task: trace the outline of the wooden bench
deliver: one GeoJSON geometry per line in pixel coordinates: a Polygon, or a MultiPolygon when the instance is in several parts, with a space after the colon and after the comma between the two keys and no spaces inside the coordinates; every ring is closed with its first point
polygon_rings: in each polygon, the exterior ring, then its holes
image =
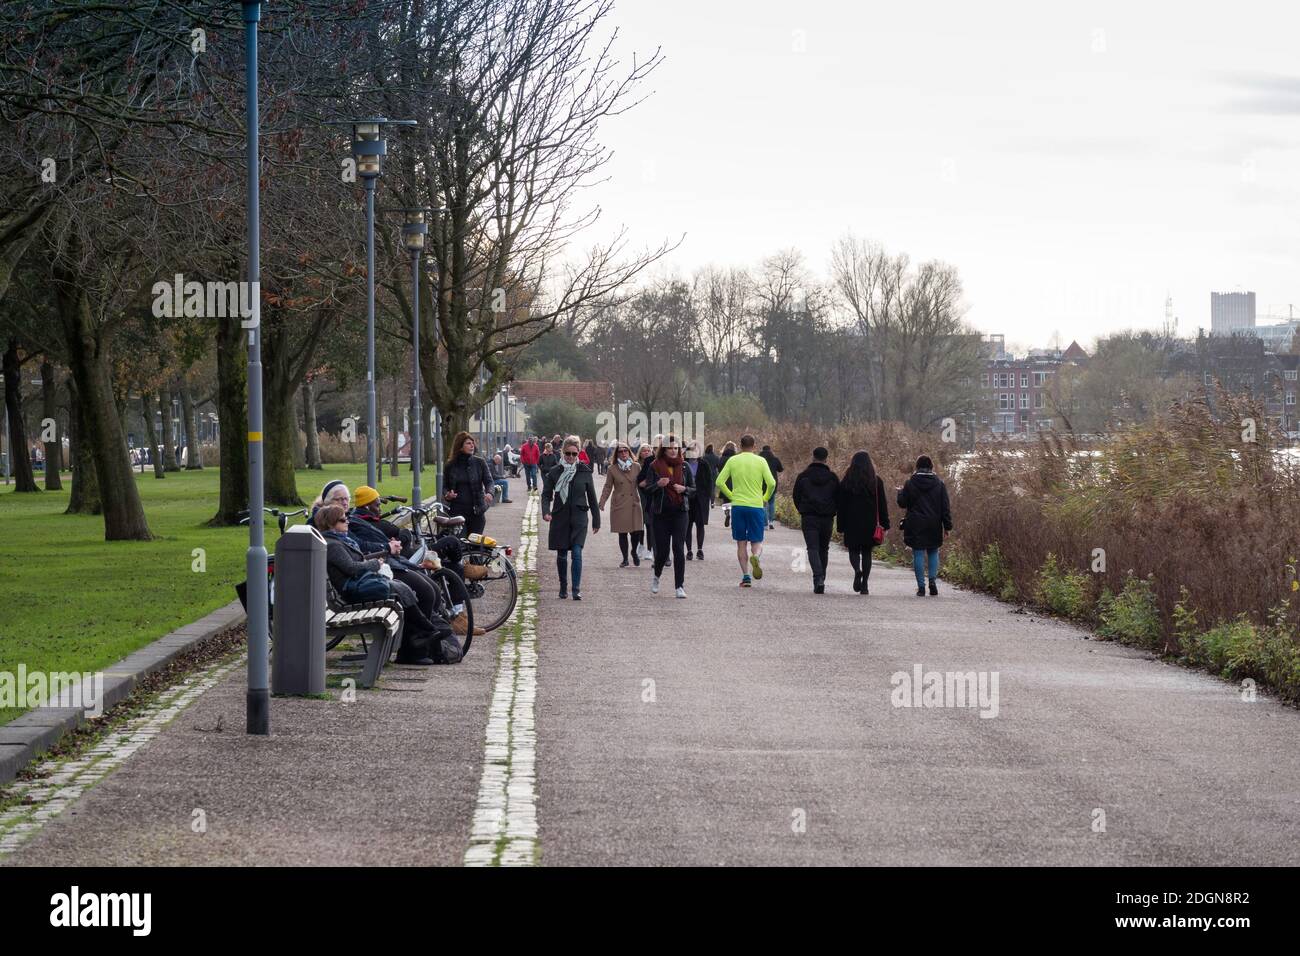
{"type": "Polygon", "coordinates": [[[326,647],[331,648],[347,637],[360,637],[367,650],[365,661],[359,686],[367,689],[373,687],[383,667],[400,646],[403,627],[403,609],[396,599],[358,604],[346,604],[331,583],[327,582],[326,647]]]}

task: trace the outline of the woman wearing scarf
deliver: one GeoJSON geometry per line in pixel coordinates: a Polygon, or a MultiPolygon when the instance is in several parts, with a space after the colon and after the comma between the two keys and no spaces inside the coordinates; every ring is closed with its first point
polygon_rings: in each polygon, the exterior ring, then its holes
{"type": "Polygon", "coordinates": [[[600,510],[604,509],[612,494],[613,502],[610,512],[610,530],[617,534],[622,560],[620,567],[627,567],[629,563],[629,534],[631,538],[631,556],[634,563],[640,566],[640,551],[644,533],[641,500],[637,483],[639,470],[627,444],[618,442],[608,468],[600,499],[600,510]]]}
{"type": "Polygon", "coordinates": [[[651,594],[658,594],[661,574],[667,563],[670,546],[675,560],[673,566],[676,597],[683,600],[686,596],[684,585],[685,541],[691,500],[695,495],[694,478],[681,456],[676,437],[669,434],[650,465],[655,556],[651,594]]]}
{"type": "Polygon", "coordinates": [[[563,441],[561,462],[545,475],[541,501],[542,518],[550,525],[548,536],[548,549],[557,552],[557,569],[560,583],[559,598],[568,598],[568,557],[572,551],[572,599],[581,600],[580,590],[582,566],[582,552],[587,533],[589,513],[593,534],[600,530],[600,512],[590,466],[578,462],[581,447],[577,436],[571,436],[563,441]]]}
{"type": "Polygon", "coordinates": [[[447,464],[444,497],[447,501],[451,515],[464,517],[466,534],[483,532],[486,523],[485,512],[493,500],[493,480],[486,462],[475,455],[476,445],[474,438],[467,432],[458,432],[452,443],[452,455],[447,464]]]}
{"type": "Polygon", "coordinates": [[[702,547],[711,507],[716,473],[708,459],[701,453],[699,440],[693,440],[686,451],[686,467],[690,471],[696,491],[690,503],[685,542],[685,558],[692,561],[691,540],[691,527],[695,527],[696,541],[696,552],[694,556],[700,560],[704,558],[702,547]]]}

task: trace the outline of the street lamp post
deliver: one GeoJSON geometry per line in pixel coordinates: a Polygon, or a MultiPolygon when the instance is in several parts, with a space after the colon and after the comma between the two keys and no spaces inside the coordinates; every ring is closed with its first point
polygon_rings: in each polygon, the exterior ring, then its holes
{"type": "Polygon", "coordinates": [[[260,220],[258,84],[258,23],[260,19],[260,0],[241,0],[245,30],[247,143],[247,178],[248,280],[251,290],[252,316],[243,323],[248,329],[248,447],[250,536],[246,559],[248,634],[248,680],[246,696],[246,733],[260,735],[269,734],[269,632],[267,554],[264,542],[263,509],[264,505],[262,429],[263,425],[262,376],[259,329],[260,319],[260,220]]]}
{"type": "Polygon", "coordinates": [[[367,481],[372,488],[377,486],[375,435],[376,431],[375,354],[375,288],[374,245],[375,193],[377,180],[381,172],[382,157],[386,155],[386,141],[383,137],[383,126],[388,125],[417,125],[415,120],[390,120],[385,117],[372,117],[351,121],[353,136],[351,149],[356,162],[357,174],[362,178],[366,192],[367,248],[367,481]]]}
{"type": "Polygon", "coordinates": [[[413,348],[412,371],[412,401],[413,415],[411,433],[411,455],[413,480],[412,500],[418,507],[423,501],[421,488],[423,421],[421,404],[420,333],[420,260],[428,228],[423,209],[410,210],[410,216],[402,228],[403,243],[412,255],[413,296],[412,301],[413,324],[412,337],[413,348]]]}

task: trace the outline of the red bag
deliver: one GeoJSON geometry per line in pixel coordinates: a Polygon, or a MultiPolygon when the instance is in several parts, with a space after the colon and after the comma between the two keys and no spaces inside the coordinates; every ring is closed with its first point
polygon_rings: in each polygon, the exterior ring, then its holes
{"type": "Polygon", "coordinates": [[[877,522],[873,535],[873,544],[877,546],[881,545],[884,542],[885,532],[884,528],[877,522]]]}

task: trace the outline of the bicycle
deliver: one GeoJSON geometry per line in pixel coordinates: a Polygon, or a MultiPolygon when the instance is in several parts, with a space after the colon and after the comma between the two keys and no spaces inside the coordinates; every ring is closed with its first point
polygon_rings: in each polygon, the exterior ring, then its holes
{"type": "Polygon", "coordinates": [[[463,552],[462,567],[481,569],[475,573],[465,573],[463,584],[475,612],[476,624],[487,632],[497,629],[513,615],[518,599],[518,579],[516,570],[510,559],[514,549],[499,544],[491,537],[479,534],[465,534],[463,517],[449,515],[442,503],[435,503],[432,507],[409,506],[396,508],[387,515],[406,515],[410,517],[412,529],[427,547],[442,534],[450,534],[461,540],[463,552]]]}
{"type": "MultiPolygon", "coordinates": [[[[274,588],[275,554],[274,549],[268,549],[267,560],[268,586],[268,621],[273,621],[274,605],[274,588]]],[[[285,534],[288,526],[289,519],[306,514],[307,508],[291,511],[282,511],[276,508],[263,508],[264,513],[272,515],[276,517],[281,537],[285,534]]],[[[247,581],[236,584],[235,589],[242,604],[247,612],[247,581]]],[[[240,512],[240,525],[248,524],[251,514],[247,509],[240,512]]]]}

